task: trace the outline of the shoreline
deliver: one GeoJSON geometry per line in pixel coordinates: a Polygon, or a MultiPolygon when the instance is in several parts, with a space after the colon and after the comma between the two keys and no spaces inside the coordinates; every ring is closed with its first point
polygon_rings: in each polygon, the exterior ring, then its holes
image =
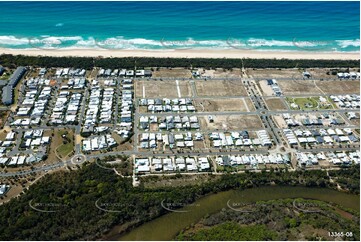
{"type": "Polygon", "coordinates": [[[323,52],[301,51],[268,51],[225,49],[227,50],[212,50],[196,49],[174,50],[118,50],[96,49],[55,49],[51,50],[39,49],[10,49],[0,48],[0,54],[24,55],[29,56],[38,56],[71,57],[145,57],[168,58],[217,58],[238,59],[242,58],[263,59],[311,59],[334,60],[360,60],[360,53],[334,52],[323,52]]]}

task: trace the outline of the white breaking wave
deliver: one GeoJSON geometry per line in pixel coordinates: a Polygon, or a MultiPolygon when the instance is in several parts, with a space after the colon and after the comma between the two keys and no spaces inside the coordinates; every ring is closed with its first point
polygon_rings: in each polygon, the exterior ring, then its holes
{"type": "Polygon", "coordinates": [[[290,47],[294,46],[294,42],[292,41],[286,41],[274,40],[258,39],[250,38],[250,39],[246,41],[246,43],[248,46],[259,47],[265,46],[269,47],[276,46],[281,46],[290,47]]]}
{"type": "Polygon", "coordinates": [[[360,39],[355,39],[357,40],[336,40],[337,44],[342,48],[346,48],[350,46],[353,47],[360,47],[360,39]]]}
{"type": "Polygon", "coordinates": [[[0,36],[0,44],[3,45],[24,45],[29,44],[29,39],[27,38],[18,38],[14,36],[0,36]]]}
{"type": "MultiPolygon", "coordinates": [[[[238,39],[234,39],[230,38],[226,40],[197,40],[189,37],[183,40],[172,40],[164,38],[158,40],[141,38],[133,38],[127,39],[122,36],[118,36],[104,39],[97,39],[93,37],[86,38],[79,36],[54,36],[44,35],[36,37],[18,37],[11,35],[7,36],[0,36],[0,47],[11,48],[27,48],[72,49],[107,49],[140,50],[144,49],[149,50],[176,49],[188,48],[203,49],[230,49],[230,48],[266,50],[275,49],[288,51],[300,49],[304,48],[315,49],[322,47],[331,50],[340,50],[349,47],[360,47],[360,39],[350,40],[320,41],[312,41],[292,39],[288,41],[284,40],[264,39],[260,38],[238,39]]],[[[354,48],[352,51],[356,51],[354,48]]]]}

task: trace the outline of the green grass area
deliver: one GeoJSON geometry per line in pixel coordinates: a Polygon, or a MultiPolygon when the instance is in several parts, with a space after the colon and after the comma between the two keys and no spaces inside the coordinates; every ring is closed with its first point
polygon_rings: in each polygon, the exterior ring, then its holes
{"type": "Polygon", "coordinates": [[[316,109],[318,106],[318,102],[316,98],[311,98],[312,97],[308,98],[294,98],[294,102],[303,110],[304,109],[316,109]]]}
{"type": "Polygon", "coordinates": [[[287,101],[291,109],[296,110],[298,109],[303,110],[311,110],[328,109],[332,109],[337,108],[331,103],[333,103],[331,99],[331,102],[330,99],[326,97],[327,102],[326,104],[322,104],[319,100],[319,97],[308,97],[294,98],[286,97],[286,101],[287,101]],[[290,105],[293,103],[297,104],[299,108],[295,108],[290,105]]]}
{"type": "Polygon", "coordinates": [[[59,133],[58,134],[59,138],[62,139],[63,144],[58,147],[57,150],[58,155],[62,158],[67,156],[70,152],[72,152],[74,148],[73,135],[73,131],[61,130],[57,132],[59,133]],[[62,138],[63,135],[66,135],[66,138],[62,138]],[[64,142],[65,140],[65,144],[64,142]]]}

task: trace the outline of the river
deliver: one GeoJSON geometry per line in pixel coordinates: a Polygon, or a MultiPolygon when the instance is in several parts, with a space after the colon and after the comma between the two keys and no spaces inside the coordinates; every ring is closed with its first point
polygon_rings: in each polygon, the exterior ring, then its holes
{"type": "Polygon", "coordinates": [[[121,235],[115,235],[106,239],[113,240],[126,240],[130,241],[137,240],[172,240],[181,230],[198,221],[206,215],[218,212],[223,208],[227,208],[227,202],[230,201],[229,204],[238,203],[249,203],[264,200],[291,198],[301,198],[319,200],[336,204],[359,211],[360,198],[356,195],[348,194],[325,188],[292,187],[290,186],[269,186],[242,190],[234,190],[208,195],[183,208],[178,210],[184,212],[171,212],[133,229],[129,232],[121,235]]]}

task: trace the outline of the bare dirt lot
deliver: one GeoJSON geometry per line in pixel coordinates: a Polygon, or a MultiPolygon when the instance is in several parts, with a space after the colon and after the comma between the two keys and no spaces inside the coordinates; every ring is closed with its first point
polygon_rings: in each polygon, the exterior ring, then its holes
{"type": "Polygon", "coordinates": [[[199,68],[198,71],[200,72],[201,78],[207,77],[214,78],[241,78],[242,76],[242,72],[240,68],[234,68],[231,70],[227,70],[222,68],[218,68],[209,70],[201,68],[199,68]]]}
{"type": "Polygon", "coordinates": [[[214,121],[215,122],[211,123],[208,121],[208,117],[200,117],[199,119],[202,127],[207,130],[214,130],[218,129],[223,130],[235,130],[250,129],[263,128],[263,127],[262,123],[259,117],[255,115],[213,115],[214,121]]]}
{"type": "Polygon", "coordinates": [[[269,110],[276,111],[287,110],[287,108],[284,103],[280,98],[266,98],[265,101],[269,110]]]}
{"type": "Polygon", "coordinates": [[[347,81],[316,81],[316,85],[324,92],[327,94],[359,94],[360,92],[360,81],[358,80],[349,80],[347,81]]]}
{"type": "Polygon", "coordinates": [[[291,80],[279,80],[278,83],[284,95],[290,95],[309,94],[322,94],[322,93],[315,85],[313,81],[309,80],[293,80],[289,79],[291,80]]]}
{"type": "Polygon", "coordinates": [[[268,85],[266,80],[262,80],[258,82],[258,84],[263,96],[274,96],[275,94],[273,90],[270,85],[268,85]]]}
{"type": "Polygon", "coordinates": [[[247,93],[241,81],[230,81],[222,80],[224,81],[216,80],[209,80],[207,81],[196,81],[195,84],[198,95],[203,96],[245,96],[248,94],[247,93]]]}
{"type": "MultiPolygon", "coordinates": [[[[175,81],[151,81],[137,80],[135,83],[135,94],[137,98],[158,98],[156,97],[163,98],[174,98],[179,97],[178,93],[177,82],[175,81]]],[[[192,95],[190,86],[188,81],[178,81],[178,85],[181,98],[182,97],[189,97],[192,95]]]]}
{"type": "Polygon", "coordinates": [[[152,76],[154,78],[191,78],[192,76],[191,71],[187,69],[181,68],[177,68],[169,69],[165,68],[161,68],[158,70],[153,71],[152,76]]]}
{"type": "Polygon", "coordinates": [[[302,80],[302,71],[299,70],[295,68],[296,69],[246,69],[246,73],[250,76],[254,78],[269,79],[276,78],[274,79],[281,78],[288,78],[286,77],[292,78],[290,77],[301,78],[302,80]]]}
{"type": "Polygon", "coordinates": [[[281,115],[276,115],[272,116],[272,118],[275,122],[278,127],[281,128],[286,128],[288,127],[285,121],[281,115]]]}
{"type": "Polygon", "coordinates": [[[359,80],[335,81],[325,81],[315,80],[317,81],[309,80],[278,80],[278,84],[285,95],[304,94],[323,94],[318,88],[319,88],[326,94],[348,94],[359,93],[360,85],[359,80]]]}
{"type": "Polygon", "coordinates": [[[234,98],[230,99],[198,99],[194,100],[194,103],[196,107],[198,112],[202,112],[225,111],[254,111],[255,109],[252,102],[249,98],[234,98]]]}

